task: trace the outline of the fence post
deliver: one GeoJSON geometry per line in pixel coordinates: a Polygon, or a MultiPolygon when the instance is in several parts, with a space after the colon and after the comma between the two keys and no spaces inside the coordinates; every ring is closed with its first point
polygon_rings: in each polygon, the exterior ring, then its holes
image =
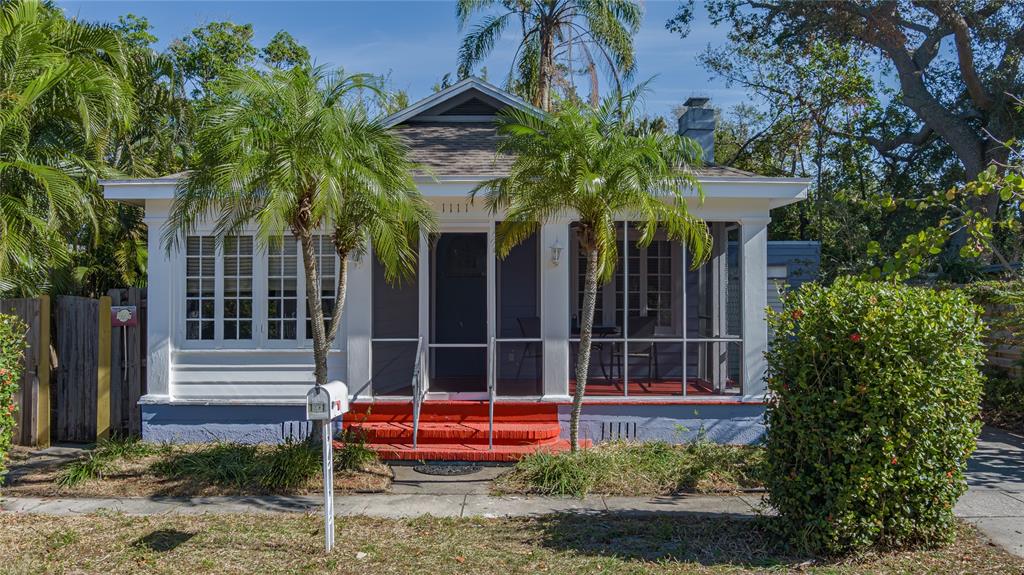
{"type": "Polygon", "coordinates": [[[96,421],[97,425],[96,436],[97,440],[110,437],[110,423],[111,407],[110,384],[111,342],[111,297],[102,295],[99,299],[98,320],[98,356],[97,379],[97,402],[96,421]]]}
{"type": "Polygon", "coordinates": [[[138,325],[127,332],[127,355],[125,359],[127,370],[127,380],[128,434],[141,436],[141,408],[138,403],[144,389],[142,364],[145,353],[144,342],[144,336],[146,328],[146,317],[141,288],[133,287],[128,289],[127,296],[127,304],[135,306],[138,314],[138,325]]]}
{"type": "Polygon", "coordinates": [[[39,299],[39,337],[36,369],[38,386],[37,399],[37,415],[36,446],[41,449],[49,447],[51,440],[51,417],[50,394],[51,346],[50,334],[51,324],[51,303],[49,295],[40,295],[39,299]]]}

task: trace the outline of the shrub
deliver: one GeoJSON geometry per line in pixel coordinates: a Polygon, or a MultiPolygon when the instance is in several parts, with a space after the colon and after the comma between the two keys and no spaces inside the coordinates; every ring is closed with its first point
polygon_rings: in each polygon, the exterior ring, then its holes
{"type": "Polygon", "coordinates": [[[258,455],[258,446],[254,445],[231,443],[218,443],[210,445],[201,444],[186,446],[174,451],[167,457],[155,463],[152,469],[157,474],[176,479],[189,479],[201,484],[210,484],[222,486],[246,486],[252,481],[254,468],[258,455]]]}
{"type": "MultiPolygon", "coordinates": [[[[233,443],[203,444],[180,447],[153,465],[152,472],[173,479],[188,479],[200,484],[207,484],[243,490],[255,488],[270,492],[288,492],[316,486],[322,479],[322,456],[320,447],[306,442],[286,442],[278,445],[262,446],[233,443]]],[[[335,471],[357,471],[378,460],[376,453],[359,442],[354,442],[334,451],[335,471]]]]}
{"type": "Polygon", "coordinates": [[[675,445],[662,441],[634,442],[610,442],[591,449],[554,454],[542,451],[526,456],[508,473],[502,476],[498,483],[498,490],[582,497],[593,492],[612,495],[654,495],[684,492],[707,492],[759,486],[760,448],[724,445],[701,438],[690,443],[675,445]]]}
{"type": "Polygon", "coordinates": [[[939,544],[954,537],[953,505],[967,488],[963,473],[980,428],[978,409],[983,379],[978,367],[985,359],[979,310],[964,293],[840,278],[830,288],[810,283],[784,299],[784,311],[770,316],[776,335],[769,357],[765,482],[771,504],[780,514],[779,527],[801,550],[834,555],[873,546],[887,548],[939,544]]]}
{"type": "Polygon", "coordinates": [[[145,443],[135,436],[116,436],[111,438],[99,440],[94,449],[85,456],[64,466],[57,475],[56,482],[61,487],[70,488],[89,480],[100,478],[116,469],[116,462],[123,460],[130,461],[157,454],[163,449],[152,444],[145,443]]]}
{"type": "Polygon", "coordinates": [[[341,449],[335,449],[334,454],[334,465],[336,470],[353,471],[361,471],[379,460],[378,454],[372,449],[367,446],[363,437],[347,432],[344,436],[344,442],[341,449]]]}
{"type": "Polygon", "coordinates": [[[1024,432],[1024,378],[1013,378],[1005,371],[1001,373],[990,373],[985,383],[984,398],[982,405],[982,415],[985,422],[998,427],[1020,433],[1024,432]]]}
{"type": "Polygon", "coordinates": [[[271,446],[254,461],[253,473],[259,486],[270,491],[293,490],[306,486],[314,479],[322,479],[322,451],[312,446],[307,442],[298,442],[288,441],[282,444],[271,446]]]}
{"type": "Polygon", "coordinates": [[[0,477],[5,473],[7,457],[11,448],[15,424],[16,398],[23,367],[22,363],[23,353],[26,345],[25,336],[28,328],[20,319],[14,316],[0,314],[0,477]]]}

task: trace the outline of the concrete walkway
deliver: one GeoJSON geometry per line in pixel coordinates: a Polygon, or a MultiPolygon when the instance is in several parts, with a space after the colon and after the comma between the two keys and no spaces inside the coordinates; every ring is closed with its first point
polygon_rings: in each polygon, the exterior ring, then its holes
{"type": "Polygon", "coordinates": [[[969,490],[959,501],[954,510],[958,516],[973,524],[994,542],[1015,555],[1024,557],[1024,438],[993,428],[985,428],[980,436],[977,450],[968,465],[967,475],[969,490]]]}
{"type": "MultiPolygon", "coordinates": [[[[338,516],[362,515],[386,518],[406,518],[429,514],[447,517],[496,517],[531,516],[562,512],[586,513],[712,515],[738,517],[756,517],[761,503],[761,493],[719,496],[691,495],[649,498],[595,496],[582,499],[570,498],[489,495],[490,481],[505,469],[498,467],[485,467],[476,473],[458,477],[437,477],[418,474],[407,466],[394,466],[395,479],[391,493],[338,496],[335,501],[335,509],[338,516]]],[[[968,467],[969,489],[954,508],[957,515],[976,526],[995,543],[1018,556],[1024,556],[1024,438],[994,429],[984,429],[979,446],[968,467]]],[[[135,515],[168,514],[318,512],[322,498],[317,496],[254,496],[250,497],[142,498],[81,499],[63,498],[0,498],[0,511],[65,515],[82,514],[105,510],[135,515]]]]}

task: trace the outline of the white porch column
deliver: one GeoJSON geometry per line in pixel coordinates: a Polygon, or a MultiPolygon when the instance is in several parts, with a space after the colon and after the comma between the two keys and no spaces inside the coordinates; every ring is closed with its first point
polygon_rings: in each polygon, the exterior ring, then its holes
{"type": "Polygon", "coordinates": [[[766,315],[767,301],[767,228],[770,218],[744,218],[741,223],[742,263],[741,268],[743,307],[742,305],[743,369],[744,380],[743,389],[744,396],[753,397],[762,397],[766,390],[764,378],[767,367],[765,356],[768,344],[766,315]]]}
{"type": "Polygon", "coordinates": [[[344,311],[345,319],[343,326],[347,329],[346,338],[347,382],[350,392],[358,399],[366,400],[372,396],[371,377],[372,295],[372,253],[367,253],[359,260],[352,259],[350,263],[345,307],[344,311]]]}
{"type": "Polygon", "coordinates": [[[147,202],[145,222],[148,228],[147,299],[147,388],[146,401],[167,401],[171,396],[171,363],[173,348],[174,313],[180,306],[176,303],[174,286],[179,284],[174,277],[174,262],[181,253],[177,251],[167,252],[160,241],[167,218],[168,202],[147,202]]]}
{"type": "Polygon", "coordinates": [[[570,349],[569,338],[570,297],[569,291],[570,279],[569,221],[543,224],[540,231],[541,297],[541,335],[543,342],[544,398],[552,400],[564,400],[569,398],[570,349]],[[552,247],[557,244],[562,248],[558,262],[552,262],[552,247]]]}

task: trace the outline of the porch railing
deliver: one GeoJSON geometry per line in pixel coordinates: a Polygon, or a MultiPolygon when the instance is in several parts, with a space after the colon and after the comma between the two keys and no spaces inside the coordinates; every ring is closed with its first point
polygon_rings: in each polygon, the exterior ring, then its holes
{"type": "Polygon", "coordinates": [[[489,364],[487,385],[488,397],[488,421],[489,425],[488,436],[489,451],[493,451],[494,421],[494,412],[496,396],[496,385],[497,373],[496,360],[497,356],[496,349],[496,338],[491,336],[488,349],[488,366],[489,364]]]}
{"type": "Polygon", "coordinates": [[[424,349],[423,348],[423,338],[419,337],[415,356],[412,380],[413,396],[413,449],[415,450],[418,446],[418,432],[422,405],[428,390],[428,385],[427,380],[422,370],[424,349]]]}

